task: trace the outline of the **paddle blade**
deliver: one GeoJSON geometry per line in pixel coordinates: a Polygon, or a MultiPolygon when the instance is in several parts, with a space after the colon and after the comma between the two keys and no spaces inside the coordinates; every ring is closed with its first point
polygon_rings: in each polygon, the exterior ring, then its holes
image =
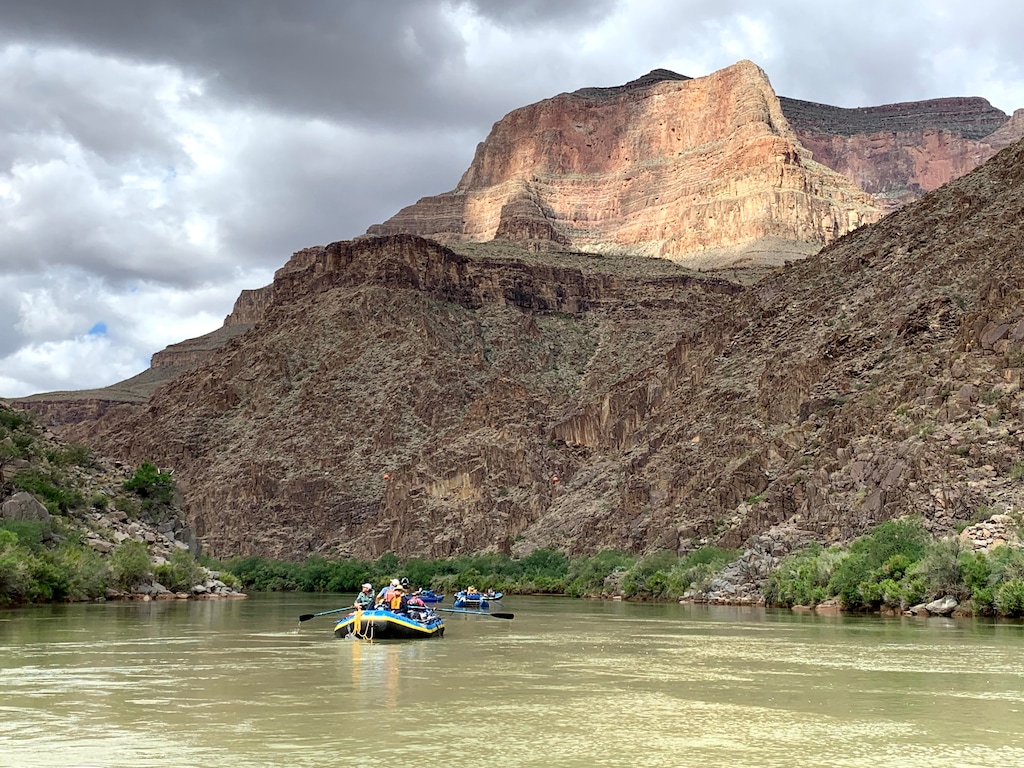
{"type": "Polygon", "coordinates": [[[497,613],[493,612],[488,614],[493,617],[501,619],[506,619],[510,620],[515,618],[513,613],[497,613]]]}
{"type": "Polygon", "coordinates": [[[299,620],[300,622],[304,622],[309,620],[315,617],[315,614],[304,614],[299,616],[299,620]]]}

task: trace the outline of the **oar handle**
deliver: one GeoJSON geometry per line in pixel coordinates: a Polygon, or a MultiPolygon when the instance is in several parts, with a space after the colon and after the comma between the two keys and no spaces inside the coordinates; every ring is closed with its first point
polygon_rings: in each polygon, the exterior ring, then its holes
{"type": "Polygon", "coordinates": [[[312,614],[304,614],[299,616],[299,621],[304,622],[316,617],[346,611],[350,611],[355,610],[354,607],[348,606],[350,607],[345,607],[312,614]]]}
{"type": "Polygon", "coordinates": [[[509,620],[514,619],[514,614],[510,613],[498,612],[494,613],[482,611],[455,609],[436,608],[432,610],[464,614],[470,615],[485,616],[501,619],[505,619],[509,620]]]}

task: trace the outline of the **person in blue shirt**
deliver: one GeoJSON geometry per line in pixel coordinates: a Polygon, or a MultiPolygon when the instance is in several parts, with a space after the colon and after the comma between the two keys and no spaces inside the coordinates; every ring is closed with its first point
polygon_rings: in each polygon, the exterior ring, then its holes
{"type": "Polygon", "coordinates": [[[385,585],[376,595],[375,605],[386,607],[389,605],[395,588],[400,586],[400,581],[396,578],[391,580],[390,584],[385,585]]]}

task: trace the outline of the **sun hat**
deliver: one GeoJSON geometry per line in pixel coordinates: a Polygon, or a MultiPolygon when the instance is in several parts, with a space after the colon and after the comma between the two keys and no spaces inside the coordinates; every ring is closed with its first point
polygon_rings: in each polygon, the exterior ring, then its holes
{"type": "Polygon", "coordinates": [[[368,583],[363,583],[362,585],[362,589],[372,589],[372,584],[368,583]]]}

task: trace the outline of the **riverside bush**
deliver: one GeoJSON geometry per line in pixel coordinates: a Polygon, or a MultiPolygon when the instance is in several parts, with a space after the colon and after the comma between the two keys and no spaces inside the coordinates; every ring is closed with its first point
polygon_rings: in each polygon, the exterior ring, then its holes
{"type": "Polygon", "coordinates": [[[918,521],[894,520],[883,523],[867,534],[854,541],[848,549],[848,556],[838,564],[828,586],[828,591],[839,599],[844,608],[855,610],[872,610],[880,608],[879,591],[876,587],[877,583],[886,579],[902,579],[909,564],[915,563],[924,556],[930,537],[918,521]]]}
{"type": "Polygon", "coordinates": [[[110,575],[106,562],[93,550],[71,543],[49,550],[42,546],[38,527],[23,523],[14,526],[7,520],[7,527],[0,529],[0,606],[29,602],[93,599],[104,594],[110,575]]]}
{"type": "MultiPolygon", "coordinates": [[[[508,593],[537,593],[579,595],[601,593],[610,575],[629,568],[637,562],[636,556],[618,552],[604,552],[593,556],[570,559],[552,550],[537,550],[525,558],[514,559],[506,555],[494,554],[435,560],[416,558],[403,563],[391,553],[371,562],[356,559],[334,560],[312,558],[300,563],[251,557],[227,560],[222,564],[215,561],[206,562],[213,569],[223,567],[237,576],[243,588],[250,591],[357,591],[360,584],[368,581],[378,586],[399,575],[407,577],[414,586],[431,588],[439,592],[450,594],[472,584],[482,590],[491,589],[508,593]]],[[[704,553],[689,561],[682,561],[669,553],[663,564],[671,570],[685,562],[687,568],[698,566],[701,558],[718,561],[712,553],[704,553]]]]}
{"type": "Polygon", "coordinates": [[[778,569],[769,576],[762,591],[767,605],[812,605],[837,597],[848,610],[876,610],[881,607],[904,608],[948,595],[975,612],[1014,616],[1021,595],[1016,582],[1024,584],[1024,551],[1007,546],[998,547],[990,553],[965,550],[958,538],[932,539],[915,521],[889,521],[855,541],[846,550],[836,546],[826,550],[816,544],[783,560],[778,569]]]}
{"type": "MultiPolygon", "coordinates": [[[[391,553],[371,562],[352,559],[334,561],[316,557],[298,563],[251,557],[226,561],[222,566],[239,577],[244,588],[253,591],[357,591],[360,584],[366,581],[378,585],[403,574],[415,586],[431,588],[448,595],[471,584],[483,590],[491,589],[508,593],[536,593],[572,595],[601,594],[613,573],[623,577],[639,562],[634,555],[618,552],[603,552],[593,556],[570,559],[553,550],[537,550],[520,560],[499,554],[460,557],[442,560],[412,559],[403,563],[391,553]]],[[[670,552],[659,553],[633,573],[635,592],[644,597],[677,598],[696,580],[706,580],[737,553],[706,547],[680,559],[670,552]]],[[[207,565],[215,570],[220,565],[212,560],[207,565]]]]}
{"type": "Polygon", "coordinates": [[[786,557],[775,571],[770,574],[762,591],[768,604],[789,607],[796,605],[814,606],[831,597],[828,586],[838,563],[846,557],[846,553],[838,548],[824,549],[820,544],[814,543],[803,551],[786,557]]]}
{"type": "Polygon", "coordinates": [[[1014,578],[1002,583],[995,594],[994,604],[999,613],[1006,616],[1015,618],[1024,617],[1024,579],[1014,578]]]}
{"type": "Polygon", "coordinates": [[[128,539],[124,541],[113,550],[111,558],[111,566],[114,583],[121,588],[127,590],[149,581],[152,575],[152,568],[147,547],[144,543],[128,539]]]}
{"type": "MultiPolygon", "coordinates": [[[[637,562],[637,556],[617,551],[605,551],[590,557],[582,557],[571,559],[565,577],[567,584],[564,589],[564,593],[577,597],[590,594],[603,594],[607,583],[614,577],[622,577],[637,562]]],[[[557,594],[559,590],[547,590],[557,594]]]]}
{"type": "Polygon", "coordinates": [[[190,591],[192,587],[203,582],[207,577],[206,571],[187,550],[175,550],[171,555],[168,563],[158,566],[155,570],[155,578],[162,585],[171,591],[180,592],[190,591]]]}

